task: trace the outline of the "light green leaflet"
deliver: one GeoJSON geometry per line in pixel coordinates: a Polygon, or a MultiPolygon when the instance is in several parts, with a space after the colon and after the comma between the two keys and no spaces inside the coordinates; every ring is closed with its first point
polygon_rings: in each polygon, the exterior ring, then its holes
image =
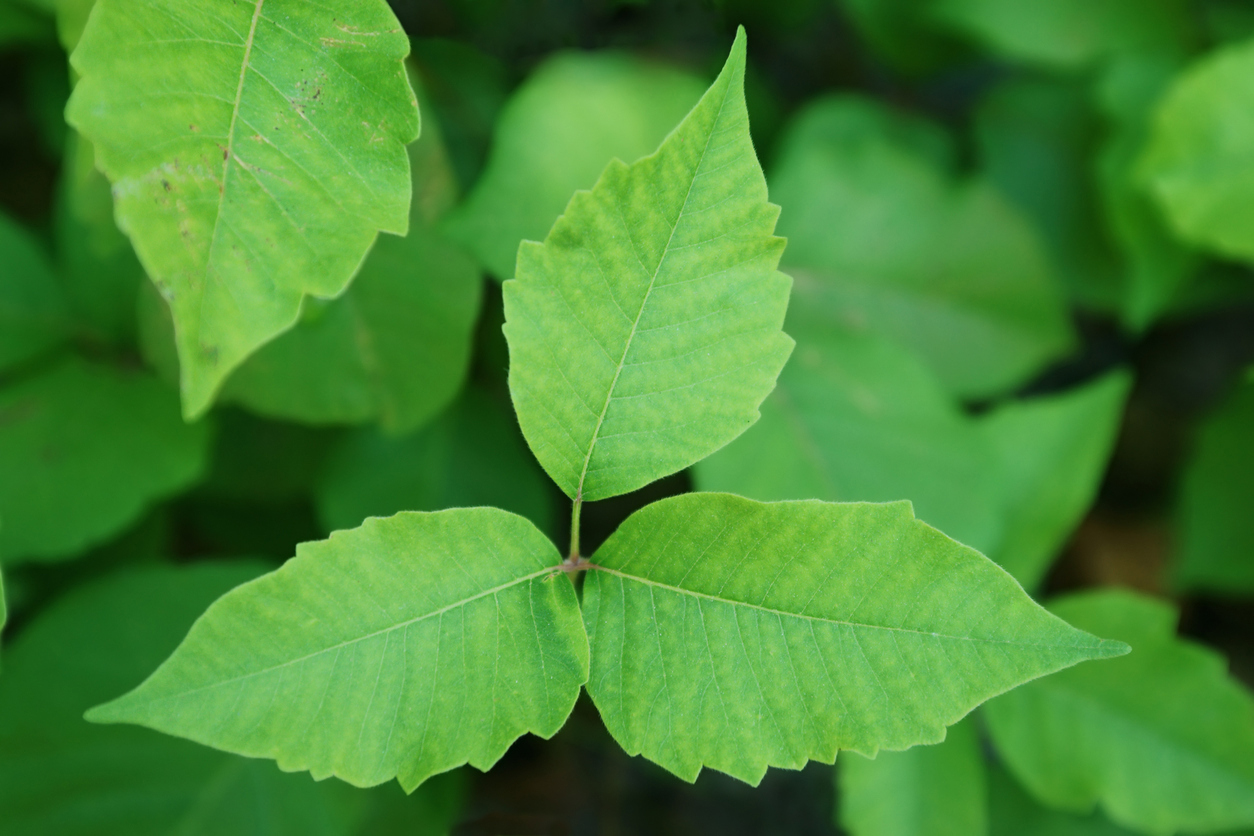
{"type": "Polygon", "coordinates": [[[496,506],[528,518],[546,533],[554,532],[556,515],[547,479],[528,452],[505,403],[473,385],[448,410],[423,429],[406,437],[389,437],[375,430],[362,429],[348,436],[334,449],[320,475],[315,495],[319,518],[326,530],[353,528],[370,516],[388,516],[403,510],[433,511],[454,507],[496,506]]]}
{"type": "Polygon", "coordinates": [[[767,201],[766,185],[751,142],[743,92],[746,38],[741,30],[721,75],[656,153],[629,166],[613,160],[591,192],[578,192],[543,244],[525,241],[519,249],[517,279],[504,283],[505,331],[510,350],[509,385],[523,433],[544,469],[572,499],[591,501],[628,492],[694,463],[738,436],[758,418],[757,407],[771,390],[793,344],[781,330],[791,281],[775,270],[785,242],[772,234],[779,209],[767,201]]]}
{"type": "Polygon", "coordinates": [[[1029,680],[1085,660],[1121,655],[1128,647],[1083,633],[1041,610],[1009,575],[983,556],[914,519],[908,504],[760,503],[726,494],[686,494],[650,505],[629,518],[594,555],[584,588],[584,616],[593,655],[587,689],[612,735],[630,754],[641,754],[690,782],[707,766],[756,784],[769,766],[800,768],[809,758],[832,763],[839,748],[867,754],[941,741],[946,729],[985,699],[1029,680]]]}
{"type": "Polygon", "coordinates": [[[940,377],[949,391],[962,397],[984,397],[1008,391],[1071,346],[1072,332],[1042,249],[1030,225],[983,180],[958,181],[915,147],[880,129],[863,115],[869,104],[846,97],[832,97],[815,102],[799,115],[782,141],[782,151],[772,171],[771,194],[784,208],[779,232],[789,239],[783,267],[798,279],[822,289],[818,302],[833,320],[865,326],[911,347],[940,377]]]}
{"type": "Polygon", "coordinates": [[[1150,141],[1139,168],[1144,182],[1179,235],[1190,242],[1230,257],[1254,261],[1254,238],[1248,233],[1254,218],[1254,130],[1245,117],[1254,105],[1254,39],[1212,52],[1178,77],[1155,114],[1150,141]]]}
{"type": "Polygon", "coordinates": [[[211,561],[184,567],[161,566],[120,573],[73,590],[30,623],[11,647],[0,687],[0,816],[6,836],[224,836],[434,836],[445,833],[457,801],[457,781],[433,781],[407,800],[395,786],[364,793],[336,782],[315,783],[306,775],[286,775],[269,762],[240,758],[138,728],[93,726],[81,720],[84,708],[134,683],[169,653],[195,618],[217,595],[263,572],[264,563],[211,561]],[[398,808],[408,816],[407,826],[380,827],[380,819],[398,808]]]}
{"type": "Polygon", "coordinates": [[[902,752],[881,752],[872,760],[853,754],[842,757],[838,766],[840,824],[853,836],[983,836],[988,833],[985,767],[974,720],[969,718],[949,728],[945,742],[929,746],[918,746],[902,752]]]}
{"type": "Polygon", "coordinates": [[[730,491],[761,500],[817,498],[832,501],[911,500],[918,517],[993,558],[1030,590],[1037,584],[1094,497],[1112,448],[1128,387],[1128,377],[1119,373],[1063,394],[1013,402],[976,419],[965,414],[909,352],[874,335],[852,333],[814,318],[807,287],[797,289],[787,326],[799,344],[775,391],[762,406],[762,419],[741,438],[695,466],[696,484],[702,490],[730,491]]]}
{"type": "Polygon", "coordinates": [[[1045,807],[1035,800],[1009,776],[1001,766],[993,765],[988,771],[990,836],[1131,836],[1134,832],[1115,825],[1099,812],[1084,817],[1045,807]]]}
{"type": "Polygon", "coordinates": [[[384,0],[330,0],[325,4],[272,0],[225,4],[208,0],[167,3],[154,0],[100,0],[71,59],[80,79],[67,109],[67,119],[96,146],[96,162],[113,183],[117,220],[174,312],[181,371],[184,414],[192,418],[206,410],[225,377],[259,346],[295,324],[305,295],[328,298],[342,293],[380,230],[403,235],[407,228],[411,181],[404,146],[418,135],[418,110],[402,64],[409,43],[384,0]]]}
{"type": "Polygon", "coordinates": [[[497,122],[493,149],[488,165],[466,202],[451,215],[444,229],[471,252],[499,280],[513,278],[519,241],[542,239],[567,205],[574,190],[591,187],[611,159],[633,160],[652,152],[701,96],[704,84],[692,75],[626,55],[614,53],[569,53],[556,55],[537,68],[508,103],[497,122]]]}
{"type": "Polygon", "coordinates": [[[33,237],[15,222],[0,213],[0,372],[6,371],[41,354],[61,342],[69,333],[69,314],[62,290],[47,261],[33,237]]]}
{"type": "Polygon", "coordinates": [[[210,430],[204,422],[191,426],[181,421],[175,392],[147,374],[69,358],[45,372],[0,389],[0,491],[0,561],[66,558],[124,528],[151,502],[189,486],[204,471],[210,430]]]}
{"type": "Polygon", "coordinates": [[[297,547],[297,556],[277,571],[233,591],[212,605],[171,657],[137,689],[88,713],[91,721],[137,723],[248,756],[274,758],[285,771],[308,770],[318,779],[335,775],[357,786],[372,786],[396,777],[407,791],[429,777],[465,763],[487,770],[519,735],[529,732],[548,738],[563,725],[587,676],[588,651],[573,586],[556,568],[561,558],[551,543],[527,520],[497,509],[477,508],[369,519],[361,528],[297,547]]]}
{"type": "Polygon", "coordinates": [[[1099,803],[1113,820],[1144,833],[1209,832],[1254,825],[1254,698],[1227,675],[1225,661],[1216,653],[1174,636],[1175,613],[1170,606],[1122,590],[1080,593],[1054,602],[1049,609],[1075,625],[1129,642],[1133,651],[1127,658],[1099,666],[1084,666],[1032,683],[990,703],[984,710],[995,744],[1011,771],[1040,799],[1049,805],[1084,813],[1099,803]]]}
{"type": "Polygon", "coordinates": [[[1254,519],[1250,512],[1250,498],[1254,496],[1254,381],[1253,377],[1242,385],[1229,401],[1203,425],[1196,439],[1192,458],[1184,474],[1179,507],[1179,563],[1176,569],[1177,582],[1188,588],[1203,588],[1220,591],[1254,591],[1254,519]]]}
{"type": "Polygon", "coordinates": [[[1056,69],[1076,69],[1103,59],[1130,53],[1165,52],[1180,54],[1186,50],[1194,33],[1192,10],[1184,0],[933,0],[932,18],[972,36],[1003,56],[1056,69]]]}

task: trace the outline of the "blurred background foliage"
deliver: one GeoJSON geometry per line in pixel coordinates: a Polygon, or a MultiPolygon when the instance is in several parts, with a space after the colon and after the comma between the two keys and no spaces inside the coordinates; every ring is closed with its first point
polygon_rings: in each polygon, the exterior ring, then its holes
{"type": "Polygon", "coordinates": [[[409,237],[383,236],[343,298],[307,303],[300,324],[252,356],[230,380],[214,413],[192,426],[180,421],[170,318],[113,218],[108,184],[61,115],[73,80],[66,64],[94,0],[0,0],[0,550],[8,612],[0,677],[0,829],[7,833],[630,834],[1084,834],[1221,832],[1254,817],[1254,300],[1254,3],[1226,0],[392,0],[413,45],[411,72],[423,109],[424,137],[411,148],[415,193],[409,237]],[[954,728],[946,744],[866,761],[770,773],[757,790],[708,772],[691,788],[617,749],[584,704],[554,741],[521,740],[490,775],[453,773],[405,799],[394,785],[360,793],[137,729],[84,725],[81,710],[130,687],[168,653],[210,599],[292,555],[296,543],[399,510],[486,504],[517,511],[560,538],[566,507],[525,447],[509,404],[499,282],[511,277],[519,240],[542,238],[576,189],[591,187],[608,160],[649,154],[700,95],[742,22],[750,35],[748,94],[754,137],[789,244],[781,268],[795,279],[787,329],[799,344],[757,426],[690,472],[584,510],[585,546],[596,546],[636,507],[696,487],[768,499],[912,500],[920,517],[983,551],[1075,623],[1134,644],[1131,660],[1059,674],[1054,690],[1025,686],[954,728]],[[1083,748],[1104,732],[1052,703],[1064,689],[1133,717],[1218,770],[1233,786],[1175,798],[1170,787],[1189,775],[1127,740],[1083,748]],[[1099,778],[1144,761],[1140,797],[1099,778]]]}

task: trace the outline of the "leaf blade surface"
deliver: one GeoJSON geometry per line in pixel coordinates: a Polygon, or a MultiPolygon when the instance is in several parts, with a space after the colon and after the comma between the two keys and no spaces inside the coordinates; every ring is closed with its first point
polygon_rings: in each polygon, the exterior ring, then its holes
{"type": "Polygon", "coordinates": [[[799,768],[810,758],[831,762],[840,748],[868,754],[942,740],[945,729],[985,699],[1023,682],[1081,661],[1124,653],[1126,646],[1081,633],[1037,606],[1009,575],[981,555],[915,520],[907,504],[760,503],[726,494],[686,494],[653,504],[632,516],[596,553],[584,586],[584,616],[593,653],[588,690],[613,736],[630,754],[642,754],[690,782],[704,765],[756,784],[768,766],[799,768]]]}
{"type": "Polygon", "coordinates": [[[742,32],[718,80],[655,154],[628,166],[614,160],[591,192],[578,192],[543,244],[526,242],[519,248],[518,278],[504,284],[505,330],[510,349],[510,388],[525,438],[547,472],[570,497],[590,501],[628,492],[695,462],[740,434],[758,418],[757,407],[769,392],[793,345],[781,331],[790,281],[775,270],[784,241],[772,235],[778,210],[766,200],[766,185],[750,139],[743,93],[745,46],[742,32]]]}
{"type": "Polygon", "coordinates": [[[483,770],[491,766],[521,733],[552,736],[567,718],[587,671],[587,647],[572,585],[555,569],[561,560],[552,544],[526,520],[496,509],[477,508],[369,519],[359,528],[298,547],[298,555],[278,571],[236,589],[212,605],[168,661],[135,690],[88,713],[95,722],[133,722],[248,756],[273,758],[287,771],[308,769],[318,780],[333,774],[357,786],[372,786],[396,777],[410,791],[428,777],[467,762],[483,770]]]}

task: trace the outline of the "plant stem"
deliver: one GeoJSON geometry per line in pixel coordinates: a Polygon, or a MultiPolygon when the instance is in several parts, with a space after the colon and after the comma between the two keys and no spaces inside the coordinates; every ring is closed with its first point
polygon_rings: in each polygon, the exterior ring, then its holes
{"type": "Polygon", "coordinates": [[[573,503],[571,517],[570,542],[570,550],[567,562],[572,565],[577,564],[580,560],[579,546],[580,524],[580,517],[582,505],[582,497],[577,497],[573,503]]]}

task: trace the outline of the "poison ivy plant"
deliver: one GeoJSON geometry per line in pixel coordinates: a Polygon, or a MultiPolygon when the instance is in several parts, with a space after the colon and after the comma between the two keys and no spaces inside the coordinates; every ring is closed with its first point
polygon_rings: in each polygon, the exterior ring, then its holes
{"type": "Polygon", "coordinates": [[[950,728],[944,742],[930,746],[919,746],[903,752],[882,752],[873,760],[855,756],[843,757],[839,765],[840,823],[853,836],[982,836],[989,832],[987,807],[986,772],[975,722],[969,718],[950,728]]]}
{"type": "Polygon", "coordinates": [[[1254,180],[1250,174],[1254,132],[1243,115],[1254,102],[1254,39],[1217,50],[1196,62],[1172,84],[1154,117],[1149,146],[1141,162],[1141,173],[1148,189],[1164,211],[1175,232],[1185,240],[1228,257],[1254,261],[1254,243],[1247,232],[1254,214],[1254,180]]]}
{"type": "Polygon", "coordinates": [[[1069,347],[1073,337],[1045,258],[1031,227],[983,180],[960,182],[914,149],[879,130],[862,114],[869,105],[846,98],[828,98],[805,108],[785,137],[771,180],[773,196],[786,208],[780,230],[790,240],[784,268],[824,291],[818,301],[834,320],[868,327],[911,347],[940,377],[947,389],[962,397],[985,397],[1009,390],[1069,347]]]}
{"type": "Polygon", "coordinates": [[[1217,654],[1174,636],[1175,611],[1168,605],[1124,591],[1111,590],[1076,594],[1051,603],[1051,611],[1083,627],[1126,641],[1134,650],[1127,658],[1107,665],[1078,668],[1034,683],[989,703],[984,710],[993,739],[1012,772],[1039,798],[1051,806],[1084,813],[1098,803],[1117,822],[1145,833],[1208,832],[1254,825],[1254,697],[1227,676],[1224,660],[1217,654]]]}
{"type": "Polygon", "coordinates": [[[284,775],[271,764],[236,758],[136,728],[94,727],[80,720],[83,709],[140,676],[169,652],[198,613],[220,593],[265,571],[265,564],[245,561],[218,561],[185,567],[162,566],[122,572],[76,590],[40,614],[9,650],[0,691],[0,813],[6,833],[15,836],[72,836],[120,832],[137,836],[243,834],[340,836],[445,833],[457,796],[456,780],[434,782],[410,799],[382,790],[363,795],[336,783],[314,783],[306,776],[284,775]],[[408,827],[381,829],[376,823],[397,805],[409,815],[408,827]],[[142,616],[135,608],[143,600],[142,616]]]}
{"type": "Polygon", "coordinates": [[[0,372],[4,372],[47,351],[64,340],[70,332],[70,320],[66,302],[50,266],[33,237],[15,222],[0,213],[0,372]]]}
{"type": "Polygon", "coordinates": [[[978,703],[1015,685],[1083,661],[1121,655],[1127,646],[1078,631],[1036,605],[1013,578],[986,558],[915,519],[908,504],[762,503],[725,494],[687,494],[653,503],[633,515],[588,560],[578,552],[581,503],[632,489],[699,459],[749,426],[792,346],[780,329],[789,281],[773,269],[783,242],[770,234],[775,218],[749,137],[743,94],[746,43],[742,29],[719,78],[656,153],[632,165],[612,161],[592,191],[578,193],[543,244],[523,243],[517,279],[504,285],[511,391],[531,450],[573,499],[570,553],[567,559],[526,519],[493,507],[398,513],[299,547],[294,560],[212,603],[168,660],[133,691],[88,712],[94,722],[133,722],[248,756],[275,758],[281,767],[367,786],[397,778],[406,790],[461,763],[487,768],[524,732],[550,737],[563,725],[584,685],[617,741],[690,781],[707,766],[756,784],[769,765],[796,767],[847,748],[867,754],[937,741],[978,703]],[[578,412],[591,396],[602,410],[594,425],[578,412]],[[565,442],[556,416],[579,416],[565,442]],[[567,442],[579,447],[580,462],[556,455],[567,442]],[[582,603],[569,576],[583,577],[582,603]]]}
{"type": "Polygon", "coordinates": [[[696,484],[702,489],[732,491],[762,500],[817,498],[834,501],[911,500],[920,518],[994,558],[1027,588],[1034,588],[1093,499],[1112,447],[1128,386],[1127,376],[1119,373],[1061,395],[1033,398],[1004,405],[982,417],[968,416],[909,352],[875,335],[834,328],[813,315],[808,287],[798,287],[788,326],[799,342],[795,357],[763,406],[763,419],[738,440],[696,465],[696,484]]]}
{"type": "Polygon", "coordinates": [[[483,175],[465,203],[454,212],[444,227],[450,236],[462,243],[499,281],[513,278],[519,241],[541,239],[565,207],[573,190],[591,187],[610,159],[632,160],[651,152],[702,94],[702,83],[694,76],[663,65],[616,53],[586,54],[569,53],[556,56],[538,68],[508,102],[498,121],[492,151],[483,175]]]}
{"type": "Polygon", "coordinates": [[[189,486],[204,469],[210,430],[206,424],[188,425],[180,420],[176,395],[150,375],[68,357],[46,371],[20,379],[0,389],[0,477],[0,560],[7,562],[31,559],[47,560],[67,557],[119,530],[136,518],[149,503],[189,486]]]}
{"type": "Polygon", "coordinates": [[[391,437],[374,430],[362,429],[345,438],[332,452],[318,481],[316,500],[320,520],[327,531],[356,527],[369,516],[389,516],[403,510],[433,511],[453,507],[496,506],[526,517],[547,534],[555,533],[555,511],[544,475],[529,456],[512,418],[492,395],[472,385],[444,414],[418,432],[402,437],[391,437]]]}
{"type": "Polygon", "coordinates": [[[1250,376],[1225,405],[1203,425],[1197,438],[1194,453],[1184,476],[1180,499],[1180,547],[1176,578],[1181,586],[1222,591],[1254,591],[1254,523],[1249,514],[1249,497],[1254,496],[1254,376],[1250,376]]]}
{"type": "Polygon", "coordinates": [[[185,415],[193,418],[206,410],[226,376],[261,345],[295,324],[306,296],[329,298],[342,293],[379,231],[405,234],[411,183],[404,146],[418,135],[418,110],[402,64],[409,42],[383,0],[312,6],[292,0],[266,0],[226,6],[201,0],[176,6],[133,0],[100,0],[71,59],[80,76],[66,118],[95,145],[97,163],[113,183],[117,220],[174,313],[185,415]]]}

